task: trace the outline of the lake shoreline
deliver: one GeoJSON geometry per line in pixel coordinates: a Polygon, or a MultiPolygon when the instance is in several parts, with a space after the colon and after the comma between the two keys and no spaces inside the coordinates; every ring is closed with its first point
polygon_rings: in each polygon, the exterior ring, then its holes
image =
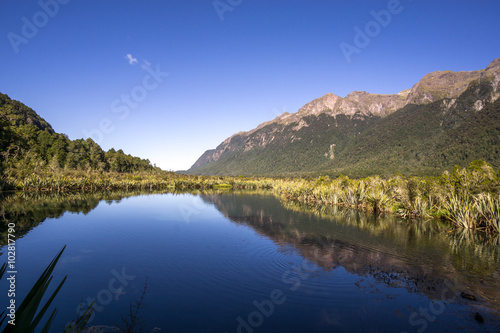
{"type": "Polygon", "coordinates": [[[452,172],[445,171],[440,177],[406,177],[399,175],[385,179],[377,176],[354,180],[342,175],[332,180],[328,177],[308,178],[262,178],[256,177],[190,176],[167,172],[125,174],[119,173],[72,172],[31,174],[23,178],[7,177],[4,181],[4,192],[17,191],[40,192],[73,192],[127,190],[173,191],[182,190],[231,190],[242,189],[249,190],[262,189],[269,190],[285,201],[296,201],[310,205],[329,206],[342,206],[380,214],[391,213],[411,220],[415,218],[438,219],[445,221],[457,228],[480,230],[492,235],[500,233],[500,177],[487,162],[475,161],[467,168],[456,167],[452,172]]]}

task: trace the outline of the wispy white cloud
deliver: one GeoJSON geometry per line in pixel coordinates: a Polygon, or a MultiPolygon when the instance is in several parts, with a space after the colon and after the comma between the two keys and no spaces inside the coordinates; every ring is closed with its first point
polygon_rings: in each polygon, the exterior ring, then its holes
{"type": "Polygon", "coordinates": [[[138,60],[131,55],[132,54],[127,54],[125,57],[125,59],[127,59],[129,63],[129,64],[134,65],[132,64],[138,63],[138,60]]]}

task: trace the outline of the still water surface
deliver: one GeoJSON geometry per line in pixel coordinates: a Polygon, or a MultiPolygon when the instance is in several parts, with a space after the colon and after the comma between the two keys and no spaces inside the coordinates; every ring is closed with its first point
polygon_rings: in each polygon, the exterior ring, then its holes
{"type": "MultiPolygon", "coordinates": [[[[271,195],[244,192],[220,194],[153,194],[124,197],[120,194],[8,199],[4,202],[5,218],[17,224],[18,299],[21,300],[56,253],[66,244],[67,248],[54,272],[54,284],[68,274],[68,280],[54,302],[59,310],[51,331],[58,332],[70,320],[74,319],[81,300],[86,303],[96,298],[96,311],[90,325],[112,325],[120,322],[120,316],[128,312],[130,302],[139,298],[147,280],[146,308],[142,312],[146,332],[158,327],[163,332],[413,332],[475,331],[497,333],[500,329],[500,263],[498,238],[485,242],[479,234],[452,232],[442,225],[426,222],[407,222],[391,217],[377,218],[350,210],[324,209],[308,209],[295,204],[284,204],[271,195]],[[461,298],[461,291],[474,295],[477,301],[461,298]],[[484,317],[485,323],[478,323],[474,318],[477,311],[484,317]]],[[[3,246],[0,261],[6,262],[6,250],[3,246]]]]}

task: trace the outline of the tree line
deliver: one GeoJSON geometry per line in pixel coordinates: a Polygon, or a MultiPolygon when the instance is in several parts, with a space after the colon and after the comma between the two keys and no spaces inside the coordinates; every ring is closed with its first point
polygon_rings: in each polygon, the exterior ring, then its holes
{"type": "Polygon", "coordinates": [[[43,171],[57,172],[67,170],[95,171],[124,173],[141,172],[159,170],[147,159],[143,159],[126,154],[121,150],[112,149],[105,151],[95,142],[91,138],[71,140],[64,134],[56,133],[48,123],[29,107],[0,93],[0,151],[1,171],[15,177],[22,177],[34,172],[43,171]]]}

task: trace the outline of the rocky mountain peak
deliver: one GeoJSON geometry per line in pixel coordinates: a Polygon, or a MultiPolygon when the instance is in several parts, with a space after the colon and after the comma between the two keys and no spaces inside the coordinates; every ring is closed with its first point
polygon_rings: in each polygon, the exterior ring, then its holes
{"type": "Polygon", "coordinates": [[[342,99],[341,97],[336,95],[332,93],[329,93],[308,103],[299,110],[298,114],[302,115],[302,116],[314,114],[318,114],[326,110],[334,110],[336,106],[342,99]]]}
{"type": "Polygon", "coordinates": [[[408,95],[406,103],[409,104],[427,104],[443,98],[455,98],[465,91],[471,82],[485,76],[493,76],[498,77],[500,72],[500,58],[493,60],[486,69],[474,71],[463,71],[459,72],[447,71],[438,71],[427,74],[416,84],[413,87],[408,95]]]}
{"type": "Polygon", "coordinates": [[[396,95],[401,96],[406,98],[408,96],[411,91],[411,89],[408,89],[404,90],[398,93],[398,94],[396,95]]]}
{"type": "Polygon", "coordinates": [[[488,66],[485,71],[488,72],[496,72],[500,71],[500,58],[496,58],[498,59],[493,60],[488,66]]]}
{"type": "Polygon", "coordinates": [[[370,95],[368,92],[364,91],[353,91],[345,97],[345,99],[358,101],[362,98],[367,96],[370,95]]]}
{"type": "Polygon", "coordinates": [[[456,72],[450,71],[437,71],[425,75],[418,83],[414,85],[407,97],[407,104],[427,104],[443,98],[452,98],[457,96],[464,92],[468,85],[474,80],[478,79],[481,75],[481,71],[456,72]]]}
{"type": "Polygon", "coordinates": [[[363,91],[353,91],[344,98],[338,96],[331,93],[314,100],[301,108],[297,114],[301,116],[314,115],[325,113],[335,116],[341,114],[351,116],[359,112],[364,115],[371,116],[369,115],[384,116],[395,111],[404,105],[405,99],[398,95],[383,95],[373,94],[363,91]]]}
{"type": "Polygon", "coordinates": [[[379,116],[383,117],[392,113],[408,104],[427,104],[443,98],[454,98],[463,93],[470,83],[484,75],[490,76],[493,74],[500,82],[500,57],[491,62],[485,70],[456,72],[450,71],[438,71],[427,74],[416,84],[410,89],[404,90],[396,94],[380,95],[382,94],[374,94],[364,91],[353,91],[343,98],[332,93],[328,93],[306,104],[295,113],[290,113],[286,112],[272,120],[261,124],[253,130],[246,133],[251,134],[260,129],[272,123],[288,124],[301,121],[302,118],[313,115],[317,115],[324,113],[334,116],[342,114],[351,117],[358,113],[367,116],[379,116]]]}

